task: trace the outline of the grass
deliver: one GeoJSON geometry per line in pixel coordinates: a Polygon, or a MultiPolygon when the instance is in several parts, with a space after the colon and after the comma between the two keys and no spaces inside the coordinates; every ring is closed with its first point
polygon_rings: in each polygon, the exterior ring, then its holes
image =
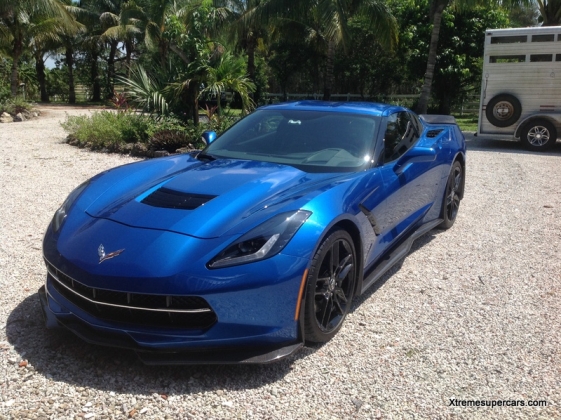
{"type": "Polygon", "coordinates": [[[478,116],[476,115],[467,115],[462,116],[455,116],[458,125],[462,131],[472,132],[476,132],[477,131],[478,123],[478,116]]]}

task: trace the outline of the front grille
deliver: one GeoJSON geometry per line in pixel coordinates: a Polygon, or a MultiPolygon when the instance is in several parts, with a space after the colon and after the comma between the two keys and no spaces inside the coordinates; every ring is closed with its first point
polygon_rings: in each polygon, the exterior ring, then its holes
{"type": "Polygon", "coordinates": [[[89,287],[68,276],[46,261],[47,268],[52,287],[65,298],[72,303],[93,316],[109,321],[131,323],[145,326],[180,328],[206,329],[215,323],[217,319],[216,315],[205,299],[197,296],[181,296],[129,293],[89,287]]]}
{"type": "Polygon", "coordinates": [[[142,203],[156,207],[189,210],[193,210],[197,208],[216,197],[217,196],[188,193],[185,193],[162,187],[146,197],[141,201],[142,203]]]}

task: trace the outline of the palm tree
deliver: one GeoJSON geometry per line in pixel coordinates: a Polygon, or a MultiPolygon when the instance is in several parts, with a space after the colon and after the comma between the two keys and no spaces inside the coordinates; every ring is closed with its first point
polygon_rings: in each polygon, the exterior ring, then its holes
{"type": "Polygon", "coordinates": [[[74,25],[74,21],[67,8],[58,0],[0,0],[0,37],[2,42],[10,45],[9,54],[13,61],[12,65],[10,82],[11,88],[11,95],[15,97],[17,93],[18,85],[18,72],[19,60],[35,35],[48,37],[44,34],[37,31],[42,26],[40,21],[49,21],[47,25],[51,31],[55,25],[62,25],[70,27],[74,25]],[[54,25],[52,19],[58,22],[54,25]]]}
{"type": "Polygon", "coordinates": [[[237,49],[243,50],[247,55],[247,71],[249,79],[255,84],[256,80],[256,70],[255,57],[259,44],[268,36],[268,26],[264,20],[256,19],[256,10],[268,0],[214,0],[214,7],[223,9],[228,19],[227,28],[230,41],[234,43],[237,49]]]}
{"type": "Polygon", "coordinates": [[[561,24],[561,0],[536,0],[538,5],[541,17],[542,25],[545,26],[556,26],[561,24]]]}
{"type": "MultiPolygon", "coordinates": [[[[424,82],[416,109],[417,113],[423,114],[427,112],[428,104],[430,98],[435,66],[437,57],[438,42],[439,38],[442,15],[445,9],[450,6],[454,6],[460,10],[472,8],[478,6],[486,6],[499,5],[506,6],[527,5],[531,4],[531,0],[432,0],[430,4],[430,14],[433,24],[430,43],[424,82]]],[[[552,0],[560,3],[560,0],[552,0]]],[[[543,0],[536,0],[539,2],[543,0]]]]}
{"type": "Polygon", "coordinates": [[[128,25],[123,22],[122,8],[125,3],[121,2],[119,15],[112,12],[105,12],[100,17],[105,28],[105,31],[102,35],[103,38],[108,40],[111,44],[111,53],[108,62],[108,76],[110,80],[114,80],[115,72],[114,66],[115,62],[115,48],[121,41],[125,49],[125,63],[127,70],[127,75],[130,76],[131,60],[136,40],[142,33],[138,26],[139,22],[131,17],[128,21],[128,25]]]}
{"type": "Polygon", "coordinates": [[[389,9],[383,1],[379,0],[269,0],[262,3],[248,16],[261,22],[275,22],[279,25],[289,29],[293,25],[300,25],[306,28],[308,35],[308,41],[317,45],[324,51],[326,58],[323,100],[330,100],[334,77],[333,74],[334,60],[337,47],[342,45],[344,49],[350,47],[351,40],[348,22],[353,16],[364,15],[368,17],[380,45],[390,48],[397,42],[397,24],[389,9]]]}
{"type": "Polygon", "coordinates": [[[199,97],[209,94],[217,98],[217,103],[219,114],[222,110],[221,99],[222,92],[231,91],[239,94],[242,101],[242,113],[244,114],[253,108],[254,104],[250,94],[255,90],[255,85],[247,76],[243,59],[234,57],[231,53],[226,52],[219,57],[213,65],[207,65],[203,71],[199,72],[205,75],[204,80],[204,87],[201,91],[199,97]]]}
{"type": "Polygon", "coordinates": [[[151,51],[157,51],[160,61],[161,66],[165,67],[169,54],[170,50],[179,55],[184,61],[188,61],[178,46],[165,36],[166,31],[170,22],[174,23],[186,18],[190,11],[195,10],[199,5],[200,1],[186,0],[141,0],[137,2],[132,1],[123,4],[122,10],[119,18],[120,24],[126,27],[136,26],[136,33],[142,33],[147,48],[151,51]],[[169,20],[170,16],[175,16],[176,19],[169,20]]]}

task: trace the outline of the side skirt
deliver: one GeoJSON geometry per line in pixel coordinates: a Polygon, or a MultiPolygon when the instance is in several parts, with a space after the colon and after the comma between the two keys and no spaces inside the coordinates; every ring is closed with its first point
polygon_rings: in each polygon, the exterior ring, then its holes
{"type": "Polygon", "coordinates": [[[443,222],[443,219],[436,219],[421,226],[408,237],[399,245],[388,253],[381,259],[370,273],[365,276],[360,293],[361,295],[363,293],[378,280],[395,264],[408,254],[414,241],[437,226],[443,222]]]}

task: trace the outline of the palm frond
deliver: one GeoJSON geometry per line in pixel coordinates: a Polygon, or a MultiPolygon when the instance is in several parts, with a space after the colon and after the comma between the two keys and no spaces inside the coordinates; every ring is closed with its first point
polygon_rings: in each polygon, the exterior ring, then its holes
{"type": "Polygon", "coordinates": [[[131,72],[131,78],[121,77],[117,77],[118,81],[124,85],[127,95],[131,98],[131,102],[141,108],[146,112],[158,114],[162,115],[167,114],[169,108],[167,99],[164,94],[164,89],[152,78],[148,74],[142,66],[138,65],[131,72]]]}

